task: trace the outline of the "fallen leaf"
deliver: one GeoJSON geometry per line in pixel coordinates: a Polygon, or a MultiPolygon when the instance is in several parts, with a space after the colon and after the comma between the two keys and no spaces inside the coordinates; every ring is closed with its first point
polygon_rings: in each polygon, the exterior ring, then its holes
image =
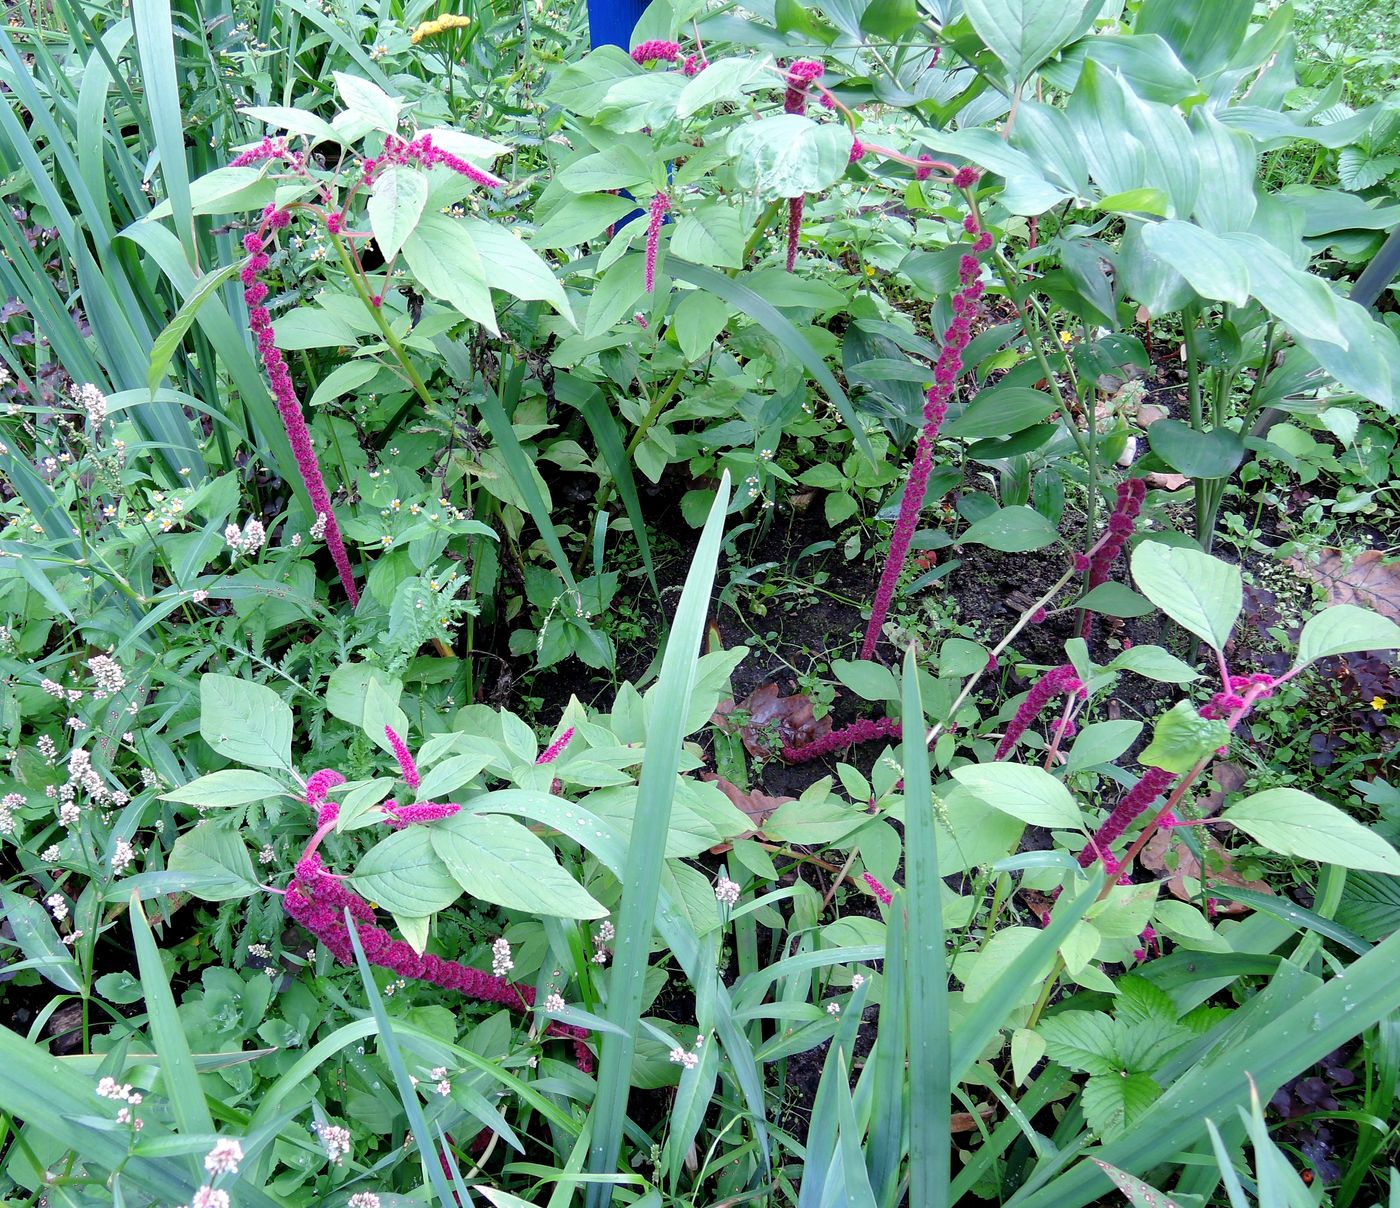
{"type": "Polygon", "coordinates": [[[1153,404],[1144,403],[1136,409],[1136,423],[1145,430],[1158,420],[1170,417],[1170,413],[1166,408],[1153,404]]]}
{"type": "Polygon", "coordinates": [[[1185,476],[1177,473],[1159,472],[1150,472],[1145,477],[1147,485],[1151,488],[1172,491],[1180,490],[1191,481],[1185,476]]]}
{"type": "Polygon", "coordinates": [[[783,746],[803,747],[830,733],[833,725],[829,717],[815,719],[812,700],[804,694],[780,695],[778,685],[770,682],[755,689],[748,698],[733,707],[732,712],[745,712],[749,718],[740,731],[745,748],[752,757],[762,759],[773,758],[783,746]]]}
{"type": "Polygon", "coordinates": [[[1378,550],[1366,550],[1348,562],[1340,550],[1324,547],[1315,562],[1296,557],[1289,560],[1289,564],[1303,575],[1325,585],[1330,605],[1351,604],[1371,609],[1392,621],[1400,622],[1400,560],[1387,562],[1385,554],[1378,550]]]}
{"type": "Polygon", "coordinates": [[[727,779],[708,772],[700,773],[700,779],[715,786],[759,828],[780,805],[797,800],[793,797],[768,795],[756,789],[746,791],[727,779]]]}
{"type": "MultiPolygon", "coordinates": [[[[977,1119],[972,1113],[962,1112],[957,1112],[950,1115],[950,1133],[958,1133],[971,1132],[977,1129],[978,1125],[977,1119]]],[[[989,1104],[977,1106],[977,1113],[983,1122],[991,1121],[995,1114],[995,1105],[989,1104]]]]}

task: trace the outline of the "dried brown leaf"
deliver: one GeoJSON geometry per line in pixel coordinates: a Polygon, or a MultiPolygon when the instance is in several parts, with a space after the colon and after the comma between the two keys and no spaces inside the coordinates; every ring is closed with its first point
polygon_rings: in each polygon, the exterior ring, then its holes
{"type": "Polygon", "coordinates": [[[770,682],[755,689],[746,700],[735,706],[735,710],[747,712],[748,720],[740,732],[745,747],[752,757],[762,759],[774,757],[783,746],[802,747],[830,733],[832,726],[830,717],[815,719],[812,700],[804,694],[780,696],[778,685],[770,682]]]}
{"type": "Polygon", "coordinates": [[[1325,547],[1315,562],[1297,558],[1290,559],[1290,564],[1303,575],[1326,586],[1329,605],[1350,604],[1371,609],[1393,621],[1400,622],[1400,560],[1387,562],[1385,553],[1378,550],[1367,550],[1348,562],[1340,550],[1325,547]]]}
{"type": "Polygon", "coordinates": [[[760,827],[780,805],[796,800],[792,797],[768,795],[756,789],[746,791],[727,779],[705,771],[700,776],[701,780],[713,784],[739,809],[752,820],[755,828],[760,827]]]}

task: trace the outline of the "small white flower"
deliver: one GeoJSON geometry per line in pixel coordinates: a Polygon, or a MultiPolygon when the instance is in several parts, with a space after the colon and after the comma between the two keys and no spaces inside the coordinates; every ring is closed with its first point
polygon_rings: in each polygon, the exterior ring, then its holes
{"type": "Polygon", "coordinates": [[[351,1196],[347,1202],[347,1208],[380,1208],[381,1203],[380,1198],[375,1192],[357,1192],[351,1196]]]}
{"type": "Polygon", "coordinates": [[[212,1175],[236,1173],[244,1155],[241,1144],[238,1140],[227,1138],[220,1138],[204,1159],[204,1165],[207,1172],[212,1175]]]}
{"type": "Polygon", "coordinates": [[[65,899],[61,893],[55,892],[45,897],[45,902],[56,921],[62,922],[68,917],[69,909],[65,899]]]}
{"type": "Polygon", "coordinates": [[[544,1009],[546,1013],[556,1013],[561,1012],[566,1009],[566,1003],[560,994],[553,992],[545,999],[544,1009]]]}
{"type": "Polygon", "coordinates": [[[829,1015],[836,1016],[840,1014],[841,1007],[839,1002],[835,1001],[831,1001],[826,1005],[826,1010],[829,1015]]]}
{"type": "Polygon", "coordinates": [[[350,1152],[352,1140],[349,1130],[341,1126],[327,1125],[317,1125],[316,1130],[330,1160],[333,1164],[340,1165],[344,1156],[350,1152]]]}
{"type": "Polygon", "coordinates": [[[130,842],[124,839],[118,839],[115,844],[111,863],[113,874],[118,877],[124,874],[135,858],[134,848],[130,842]]]}
{"type": "Polygon", "coordinates": [[[725,876],[721,876],[714,889],[715,896],[720,903],[732,908],[738,901],[740,894],[740,888],[739,884],[725,876]]]}
{"type": "Polygon", "coordinates": [[[670,1051],[669,1058],[672,1063],[679,1064],[688,1069],[694,1068],[699,1062],[699,1055],[678,1046],[670,1051]]]}
{"type": "Polygon", "coordinates": [[[217,1190],[209,1186],[202,1186],[196,1192],[191,1202],[191,1208],[230,1208],[231,1201],[228,1191],[217,1190]]]}
{"type": "Polygon", "coordinates": [[[503,936],[494,941],[492,948],[492,972],[495,977],[504,977],[514,968],[510,945],[503,936]]]}
{"type": "Polygon", "coordinates": [[[863,985],[864,985],[866,978],[861,974],[855,974],[852,979],[852,985],[853,989],[857,989],[863,985]]]}

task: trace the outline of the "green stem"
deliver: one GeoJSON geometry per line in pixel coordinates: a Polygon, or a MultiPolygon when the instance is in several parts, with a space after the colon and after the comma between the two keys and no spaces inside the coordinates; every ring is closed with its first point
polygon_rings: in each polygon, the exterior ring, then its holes
{"type": "Polygon", "coordinates": [[[741,259],[741,265],[747,266],[759,240],[768,232],[776,218],[780,203],[777,199],[768,204],[745,245],[741,259]]]}
{"type": "MultiPolygon", "coordinates": [[[[425,405],[431,409],[435,404],[435,400],[383,314],[382,307],[374,304],[362,274],[354,267],[341,236],[332,233],[330,237],[341,263],[357,294],[379,329],[386,343],[393,352],[415,392],[425,405]]],[[[405,416],[409,404],[405,404],[379,434],[378,448],[383,448],[405,416]]]]}

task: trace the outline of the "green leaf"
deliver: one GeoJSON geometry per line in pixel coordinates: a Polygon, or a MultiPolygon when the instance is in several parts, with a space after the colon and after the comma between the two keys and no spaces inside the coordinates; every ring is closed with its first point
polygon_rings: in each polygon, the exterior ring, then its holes
{"type": "Polygon", "coordinates": [[[1046,934],[1036,928],[1021,926],[999,928],[980,950],[960,955],[956,964],[957,974],[964,984],[964,1000],[970,1004],[987,1002],[987,1010],[1010,1011],[1033,996],[1033,987],[1050,974],[1057,953],[1050,951],[1043,952],[1039,963],[1027,956],[1038,938],[1046,934]],[[1010,972],[1027,969],[1032,977],[1020,986],[1020,998],[1012,1002],[993,992],[1010,972]]]}
{"type": "Polygon", "coordinates": [[[767,70],[766,60],[761,56],[744,56],[723,59],[711,65],[691,79],[681,92],[676,105],[676,116],[683,120],[692,116],[706,106],[727,101],[733,101],[757,87],[769,86],[772,78],[767,70]]]}
{"type": "Polygon", "coordinates": [[[1002,387],[983,392],[955,419],[943,426],[942,435],[970,440],[1006,436],[1041,422],[1055,410],[1057,405],[1049,395],[1041,391],[1023,387],[1002,387]]]}
{"type": "Polygon", "coordinates": [[[1146,615],[1154,610],[1153,604],[1124,584],[1113,582],[1106,582],[1092,589],[1076,602],[1074,606],[1104,615],[1123,618],[1132,618],[1146,615]]]}
{"type": "Polygon", "coordinates": [[[716,202],[700,204],[678,220],[671,236],[670,253],[697,264],[721,268],[741,268],[745,236],[742,215],[737,208],[716,202]]]}
{"type": "Polygon", "coordinates": [[[460,224],[472,242],[485,268],[487,284],[521,300],[546,300],[561,315],[573,325],[574,321],[571,307],[562,285],[546,261],[536,252],[508,229],[495,224],[468,218],[460,224]]]}
{"type": "Polygon", "coordinates": [[[1184,221],[1173,220],[1148,225],[1143,232],[1144,245],[1165,266],[1178,272],[1201,297],[1243,307],[1250,297],[1250,273],[1248,263],[1240,253],[1222,238],[1184,221]]]}
{"type": "Polygon", "coordinates": [[[280,782],[261,772],[245,769],[226,769],[199,778],[162,796],[162,800],[208,807],[226,807],[286,796],[288,791],[280,782]]]}
{"type": "Polygon", "coordinates": [[[289,132],[310,135],[317,141],[327,141],[339,144],[342,140],[330,123],[307,110],[284,106],[250,106],[240,109],[241,113],[250,118],[289,132]]]}
{"type": "Polygon", "coordinates": [[[954,778],[987,805],[1032,825],[1078,829],[1083,827],[1082,814],[1072,795],[1059,780],[1041,768],[1013,763],[990,763],[964,766],[951,771],[954,778]]]}
{"type": "Polygon", "coordinates": [[[1300,636],[1296,665],[1303,666],[1319,659],[1346,653],[1365,651],[1400,650],[1400,625],[1368,609],[1352,605],[1344,604],[1330,607],[1315,615],[1306,622],[1300,636]]]}
{"type": "Polygon", "coordinates": [[[1335,807],[1299,790],[1286,788],[1275,788],[1256,794],[1227,809],[1220,817],[1244,831],[1259,844],[1277,853],[1344,867],[1400,875],[1400,856],[1388,842],[1335,807]]]}
{"type": "Polygon", "coordinates": [[[702,290],[695,290],[685,294],[673,313],[672,322],[682,353],[691,362],[701,361],[714,349],[717,338],[727,325],[730,317],[729,308],[722,300],[702,290]]]}
{"type": "Polygon", "coordinates": [[[779,198],[792,198],[823,191],[845,175],[853,142],[849,129],[839,122],[818,123],[804,116],[786,113],[740,125],[727,139],[727,150],[734,160],[734,173],[738,185],[764,202],[779,198]]]}
{"type": "Polygon", "coordinates": [[[291,741],[293,722],[291,710],[274,691],[262,685],[221,674],[210,673],[202,676],[200,683],[200,731],[203,738],[221,757],[253,767],[290,769],[291,741]]]}
{"type": "Polygon", "coordinates": [[[1144,541],[1133,552],[1131,559],[1132,574],[1138,588],[1173,620],[1217,650],[1224,649],[1242,607],[1242,583],[1239,569],[1194,549],[1144,541]]]}
{"type": "Polygon", "coordinates": [[[1157,646],[1136,646],[1118,655],[1104,670],[1127,670],[1165,683],[1184,684],[1200,679],[1199,673],[1181,660],[1157,646]]]}
{"type": "Polygon", "coordinates": [[[400,103],[374,84],[343,72],[334,72],[333,76],[337,89],[348,112],[360,118],[371,128],[390,134],[396,133],[399,119],[400,103]]]}
{"type": "Polygon", "coordinates": [[[342,663],[329,676],[324,699],[326,707],[335,717],[357,728],[363,726],[368,686],[374,680],[396,705],[403,690],[403,682],[377,666],[362,662],[342,663]]]}
{"type": "Polygon", "coordinates": [[[427,828],[435,851],[462,889],[473,897],[535,915],[576,919],[601,917],[609,913],[560,866],[546,844],[515,819],[500,815],[476,815],[463,812],[427,828]]]}
{"type": "Polygon", "coordinates": [[[1110,1074],[1088,1078],[1080,1097],[1086,1121],[1103,1140],[1110,1140],[1123,1135],[1135,1125],[1162,1095],[1162,1089],[1148,1073],[1115,1071],[1110,1074]]]}
{"type": "Polygon", "coordinates": [[[1075,740],[1066,759],[1065,770],[1069,773],[1112,761],[1124,753],[1136,740],[1143,728],[1143,722],[1125,719],[1090,723],[1084,726],[1075,740]]]}
{"type": "Polygon", "coordinates": [[[865,700],[880,702],[898,700],[900,696],[900,686],[893,673],[882,665],[869,661],[834,660],[831,665],[832,674],[843,684],[865,700]]]}
{"type": "Polygon", "coordinates": [[[380,365],[371,359],[353,359],[338,365],[319,382],[309,401],[309,406],[313,409],[350,393],[369,382],[380,371],[380,365]]]}
{"type": "MultiPolygon", "coordinates": [[[[1084,0],[1067,0],[1063,3],[1046,3],[1042,0],[965,0],[964,8],[978,36],[1004,65],[1013,84],[1020,87],[1037,67],[1088,26],[1084,16],[1091,5],[1084,0]]],[[[1093,5],[1091,16],[1098,11],[1098,5],[1093,5]]]]}
{"type": "Polygon", "coordinates": [[[468,232],[453,218],[441,213],[425,213],[402,246],[404,260],[424,290],[453,306],[468,319],[479,323],[493,334],[499,334],[484,265],[468,232]]]}
{"type": "Polygon", "coordinates": [[[367,205],[371,228],[385,262],[392,260],[419,222],[428,196],[428,183],[425,174],[414,168],[404,165],[391,165],[375,178],[367,205]]]}
{"type": "Polygon", "coordinates": [[[571,198],[551,211],[535,233],[535,243],[542,248],[558,248],[571,247],[588,241],[636,209],[636,202],[623,197],[595,193],[571,198]]]}
{"type": "Polygon", "coordinates": [[[957,539],[959,543],[981,544],[1002,552],[1020,553],[1040,549],[1052,544],[1060,537],[1054,524],[1043,515],[1029,506],[1019,505],[1000,509],[974,523],[957,539]]]}
{"type": "Polygon", "coordinates": [[[240,832],[205,822],[179,836],[172,847],[168,862],[168,871],[192,876],[187,886],[190,892],[205,901],[215,902],[247,897],[259,891],[259,884],[252,862],[240,832]]]}
{"type": "Polygon", "coordinates": [[[78,980],[79,972],[72,953],[64,944],[53,925],[46,909],[37,901],[7,888],[0,888],[0,901],[14,941],[18,944],[23,955],[48,980],[63,990],[81,994],[82,990],[78,980]]]}
{"type": "Polygon", "coordinates": [[[360,724],[367,737],[386,753],[393,754],[393,746],[386,733],[386,727],[390,727],[402,738],[407,739],[409,725],[407,716],[399,705],[399,693],[391,683],[387,685],[377,677],[367,679],[364,692],[363,711],[360,724]]]}
{"type": "Polygon", "coordinates": [[[1189,701],[1180,701],[1157,721],[1151,744],[1138,757],[1143,766],[1156,767],[1179,774],[1184,774],[1213,751],[1229,744],[1230,731],[1223,721],[1204,719],[1189,701]]]}
{"type": "Polygon", "coordinates": [[[920,13],[915,0],[870,0],[860,17],[860,27],[862,31],[894,42],[917,25],[920,19],[920,13]]]}
{"type": "Polygon", "coordinates": [[[1095,1157],[1094,1162],[1114,1183],[1135,1208],[1183,1208],[1178,1202],[1149,1184],[1095,1157]]]}
{"type": "Polygon", "coordinates": [[[153,393],[164,378],[170,362],[204,303],[228,280],[240,271],[242,264],[237,262],[200,277],[197,289],[187,297],[173,318],[152,344],[146,384],[153,393]]]}
{"type": "Polygon", "coordinates": [[[1245,455],[1245,444],[1239,435],[1225,428],[1215,428],[1202,432],[1181,421],[1165,418],[1153,422],[1147,429],[1148,442],[1153,452],[1175,470],[1190,477],[1205,480],[1224,478],[1240,465],[1245,455]]]}
{"type": "Polygon", "coordinates": [[[1105,1012],[1073,1010],[1060,1012],[1043,1020],[1038,1031],[1045,1042],[1045,1053],[1050,1058],[1069,1068],[1093,1075],[1116,1074],[1119,1063],[1116,1054],[1114,1022],[1105,1012]]]}
{"type": "Polygon", "coordinates": [[[411,825],[386,837],[367,852],[356,867],[352,882],[358,893],[397,916],[414,918],[430,916],[448,907],[460,896],[462,889],[434,848],[431,835],[434,825],[411,825]]]}

